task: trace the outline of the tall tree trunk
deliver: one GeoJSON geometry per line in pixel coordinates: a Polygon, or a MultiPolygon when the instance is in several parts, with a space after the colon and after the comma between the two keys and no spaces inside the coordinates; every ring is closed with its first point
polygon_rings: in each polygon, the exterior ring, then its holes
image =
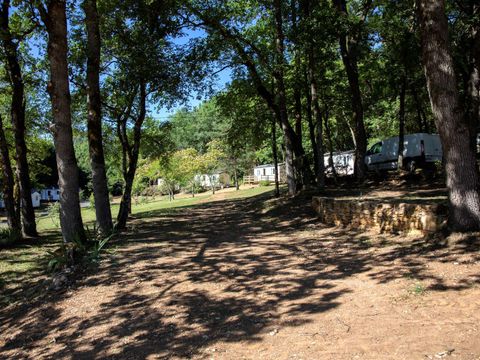
{"type": "Polygon", "coordinates": [[[275,191],[275,197],[279,197],[280,196],[279,185],[279,181],[278,162],[277,145],[276,126],[275,119],[272,119],[271,125],[272,143],[272,151],[274,163],[274,169],[275,191]]]}
{"type": "MultiPolygon", "coordinates": [[[[309,131],[310,142],[312,147],[313,156],[314,162],[314,168],[315,178],[317,179],[319,175],[318,162],[318,150],[315,137],[315,128],[313,120],[312,107],[312,101],[310,89],[310,85],[306,94],[307,104],[306,115],[309,131]]],[[[308,80],[308,75],[306,77],[308,80]]]]}
{"type": "Polygon", "coordinates": [[[470,127],[466,120],[465,115],[460,105],[453,60],[449,46],[448,27],[444,0],[417,0],[417,7],[421,32],[423,60],[430,100],[436,124],[442,143],[446,173],[446,181],[449,194],[450,207],[449,222],[451,228],[457,231],[467,231],[480,229],[480,216],[479,175],[474,152],[469,144],[470,132],[470,127]]]}
{"type": "Polygon", "coordinates": [[[126,224],[129,214],[131,214],[131,196],[133,184],[137,167],[140,147],[142,126],[146,116],[146,97],[147,99],[146,83],[141,80],[139,99],[139,113],[136,118],[133,129],[133,144],[130,145],[127,134],[127,123],[130,111],[127,111],[127,115],[122,120],[118,120],[117,125],[117,131],[120,142],[122,146],[122,150],[123,156],[122,165],[124,173],[125,188],[122,196],[115,226],[116,230],[123,230],[126,226],[126,224]]]}
{"type": "MultiPolygon", "coordinates": [[[[347,35],[347,31],[342,31],[339,36],[339,42],[341,55],[347,76],[350,90],[352,111],[353,111],[353,118],[355,123],[354,132],[356,146],[355,151],[355,173],[358,179],[363,179],[366,175],[366,169],[364,160],[367,144],[367,137],[364,124],[364,114],[362,97],[360,87],[357,60],[357,53],[356,44],[359,40],[347,35]]],[[[349,16],[346,5],[346,0],[333,0],[334,5],[341,16],[346,18],[349,16]]]]}
{"type": "Polygon", "coordinates": [[[478,128],[480,124],[480,5],[472,2],[469,9],[471,18],[474,20],[470,31],[471,33],[470,67],[470,72],[468,82],[468,96],[467,94],[468,102],[468,118],[471,128],[471,134],[470,139],[472,148],[476,152],[477,145],[476,143],[478,128]]]}
{"type": "Polygon", "coordinates": [[[402,78],[400,93],[399,119],[399,135],[397,167],[399,170],[403,169],[404,163],[404,159],[403,154],[404,150],[405,126],[405,105],[406,83],[406,78],[404,75],[402,78]]]}
{"type": "Polygon", "coordinates": [[[332,137],[329,124],[329,111],[328,107],[326,107],[325,112],[324,123],[325,121],[325,128],[326,136],[328,141],[329,153],[329,165],[332,169],[332,174],[334,178],[334,181],[337,182],[337,173],[334,165],[333,156],[333,144],[332,137]]]}
{"type": "Polygon", "coordinates": [[[85,15],[85,20],[87,32],[87,84],[88,132],[89,150],[92,173],[92,181],[95,204],[96,220],[99,230],[104,234],[109,234],[113,227],[108,188],[102,139],[101,97],[100,92],[100,82],[99,78],[100,70],[100,57],[101,41],[96,0],[85,0],[83,4],[85,15]]]}
{"type": "Polygon", "coordinates": [[[36,237],[38,234],[36,229],[35,214],[32,202],[31,193],[31,186],[29,174],[29,167],[27,159],[27,148],[25,140],[25,106],[24,85],[21,68],[18,58],[18,44],[14,42],[9,25],[9,16],[10,0],[3,0],[0,19],[1,37],[5,55],[7,68],[12,88],[11,113],[11,119],[14,131],[15,141],[15,153],[16,167],[21,204],[20,209],[22,221],[22,231],[24,236],[36,237]]]}
{"type": "Polygon", "coordinates": [[[52,103],[53,123],[51,127],[53,134],[59,180],[60,196],[60,222],[64,241],[69,243],[77,240],[81,241],[85,240],[85,236],[80,208],[79,195],[79,172],[73,144],[71,114],[71,103],[68,72],[68,55],[66,9],[66,2],[61,0],[49,0],[47,10],[41,4],[39,8],[48,33],[48,46],[47,50],[50,66],[50,80],[48,88],[52,103]]]}
{"type": "MultiPolygon", "coordinates": [[[[284,81],[284,68],[285,64],[284,57],[284,37],[283,32],[282,5],[280,0],[274,0],[275,23],[276,35],[276,65],[275,74],[277,93],[277,101],[279,121],[281,123],[284,133],[288,132],[288,128],[287,124],[289,123],[288,117],[286,93],[284,81]]],[[[294,195],[297,191],[297,184],[295,176],[295,169],[293,161],[293,146],[291,136],[285,136],[284,138],[286,151],[286,170],[288,190],[289,194],[294,195]]],[[[297,159],[298,162],[301,159],[297,159]]]]}
{"type": "Polygon", "coordinates": [[[10,228],[20,232],[21,228],[19,217],[15,207],[14,190],[14,176],[10,161],[8,146],[3,127],[3,120],[0,114],[0,150],[2,170],[3,196],[3,200],[6,212],[7,219],[7,223],[10,228]]]}
{"type": "Polygon", "coordinates": [[[412,86],[411,90],[413,99],[414,100],[417,113],[418,124],[420,133],[421,132],[430,133],[430,128],[424,109],[420,100],[418,96],[417,89],[416,91],[415,86],[412,86]]]}
{"type": "Polygon", "coordinates": [[[312,113],[316,123],[316,134],[315,139],[317,158],[317,176],[316,181],[318,189],[323,189],[325,186],[325,173],[324,162],[323,139],[323,126],[322,119],[319,102],[317,90],[317,85],[314,72],[313,63],[313,48],[309,55],[309,72],[310,92],[312,107],[312,113]]]}

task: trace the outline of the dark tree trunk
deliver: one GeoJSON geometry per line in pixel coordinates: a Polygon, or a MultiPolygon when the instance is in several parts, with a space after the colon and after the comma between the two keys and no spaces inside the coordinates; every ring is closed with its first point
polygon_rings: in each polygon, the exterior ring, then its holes
{"type": "Polygon", "coordinates": [[[406,83],[406,78],[407,77],[403,76],[401,85],[400,94],[399,118],[399,132],[398,155],[398,161],[397,166],[398,170],[403,169],[404,165],[404,159],[403,154],[404,150],[405,126],[405,105],[406,83]]]}
{"type": "MultiPolygon", "coordinates": [[[[313,120],[312,107],[312,102],[310,90],[310,85],[306,95],[307,102],[306,115],[309,131],[309,135],[312,148],[314,163],[314,171],[316,180],[319,176],[318,161],[318,150],[315,137],[315,128],[313,120]]],[[[307,77],[308,80],[308,74],[307,77]]]]}
{"type": "Polygon", "coordinates": [[[108,184],[106,173],[102,136],[101,101],[100,88],[100,55],[101,43],[98,12],[97,11],[96,0],[85,0],[83,4],[85,15],[85,20],[87,32],[87,84],[88,130],[89,152],[92,171],[92,181],[95,204],[96,219],[97,225],[101,233],[108,234],[112,231],[113,225],[109,199],[108,184]]]}
{"type": "Polygon", "coordinates": [[[329,111],[328,106],[325,111],[325,118],[324,116],[325,128],[326,136],[328,141],[329,153],[329,165],[332,169],[332,174],[334,178],[334,181],[337,182],[337,173],[334,165],[333,156],[333,144],[329,123],[329,111]]]}
{"type": "Polygon", "coordinates": [[[314,73],[313,62],[313,48],[309,55],[309,71],[310,93],[312,105],[312,113],[315,120],[316,126],[316,134],[315,139],[317,158],[317,176],[316,181],[318,189],[323,189],[325,186],[325,170],[324,166],[323,135],[323,126],[322,119],[319,102],[317,90],[317,85],[314,73]]]}
{"type": "Polygon", "coordinates": [[[15,206],[14,191],[14,176],[10,161],[8,146],[3,127],[3,120],[0,114],[0,151],[2,168],[3,198],[7,219],[7,223],[10,228],[20,232],[21,229],[20,224],[20,220],[15,206]]]}
{"type": "Polygon", "coordinates": [[[413,86],[411,92],[412,90],[412,96],[415,103],[416,111],[417,111],[417,115],[419,130],[421,132],[430,133],[430,127],[428,123],[428,120],[425,113],[424,108],[418,96],[418,94],[414,86],[413,86]]]}
{"type": "Polygon", "coordinates": [[[469,9],[470,15],[473,20],[471,31],[470,69],[470,71],[468,82],[468,92],[467,99],[468,97],[467,109],[468,119],[471,126],[471,135],[470,137],[472,149],[476,152],[477,143],[476,145],[477,134],[480,120],[480,17],[480,5],[472,3],[469,9]]]}
{"type": "Polygon", "coordinates": [[[279,197],[280,196],[279,185],[279,179],[278,164],[277,143],[276,128],[276,124],[275,119],[272,119],[271,125],[272,143],[272,151],[274,162],[274,169],[275,191],[275,197],[279,197]]]}
{"type": "MultiPolygon", "coordinates": [[[[364,123],[364,114],[362,97],[360,87],[357,60],[357,53],[356,44],[360,40],[348,35],[346,31],[342,31],[339,36],[339,41],[341,56],[346,72],[350,89],[351,103],[355,125],[354,130],[354,134],[356,146],[355,151],[355,173],[358,179],[363,179],[366,175],[366,169],[364,160],[367,144],[367,138],[364,123]]],[[[348,13],[345,0],[332,0],[335,6],[342,17],[348,17],[348,13]]]]}
{"type": "Polygon", "coordinates": [[[15,143],[15,153],[16,167],[20,197],[20,210],[22,221],[22,231],[24,236],[34,237],[38,236],[36,228],[35,215],[31,195],[31,187],[29,173],[29,167],[27,159],[27,148],[25,140],[25,106],[24,85],[21,68],[18,58],[18,44],[13,39],[9,25],[9,16],[10,0],[3,0],[0,19],[1,38],[6,59],[6,63],[10,81],[12,86],[11,119],[14,131],[15,143]]]}
{"type": "Polygon", "coordinates": [[[127,123],[130,113],[130,109],[125,116],[117,121],[117,131],[122,147],[123,158],[122,165],[124,174],[125,188],[122,197],[115,227],[118,230],[123,230],[126,226],[129,214],[131,214],[131,197],[133,182],[137,168],[141,137],[141,129],[146,116],[146,100],[147,94],[145,82],[142,81],[140,85],[139,104],[139,113],[136,117],[133,129],[133,144],[130,144],[127,134],[127,123]]]}
{"type": "MultiPolygon", "coordinates": [[[[285,64],[284,57],[284,37],[283,32],[282,5],[280,0],[274,0],[275,23],[276,35],[276,67],[274,76],[276,80],[277,94],[277,100],[279,120],[282,126],[284,133],[288,133],[288,128],[287,124],[289,123],[288,117],[286,93],[284,81],[284,68],[285,64]]],[[[297,183],[295,177],[295,169],[293,161],[293,146],[291,136],[285,136],[284,138],[286,151],[286,172],[288,189],[289,195],[295,195],[297,191],[297,183]]],[[[300,159],[296,158],[298,162],[300,159]]]]}
{"type": "Polygon", "coordinates": [[[47,9],[40,5],[40,11],[48,32],[48,55],[50,66],[50,80],[48,88],[52,103],[53,123],[51,127],[53,134],[59,179],[60,197],[60,222],[64,241],[69,243],[75,241],[85,241],[85,236],[80,208],[79,195],[79,172],[74,150],[72,131],[71,112],[71,103],[68,72],[68,55],[66,9],[66,1],[56,0],[50,0],[47,9]]]}
{"type": "Polygon", "coordinates": [[[480,229],[480,214],[479,175],[474,152],[470,145],[470,127],[460,104],[453,61],[449,45],[448,30],[448,22],[446,17],[444,0],[417,0],[417,6],[421,31],[423,60],[431,104],[436,124],[442,143],[450,205],[449,224],[455,231],[467,231],[480,229]]]}

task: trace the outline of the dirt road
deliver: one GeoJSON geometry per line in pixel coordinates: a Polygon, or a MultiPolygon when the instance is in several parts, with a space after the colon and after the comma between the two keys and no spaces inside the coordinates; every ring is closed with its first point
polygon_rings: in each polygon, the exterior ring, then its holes
{"type": "Polygon", "coordinates": [[[480,254],[476,245],[463,240],[444,248],[424,240],[398,236],[377,236],[336,228],[327,228],[318,223],[307,199],[274,202],[259,198],[216,202],[136,220],[124,244],[91,275],[77,281],[73,287],[39,304],[2,310],[0,318],[0,358],[145,359],[432,359],[443,358],[480,359],[480,254]]]}

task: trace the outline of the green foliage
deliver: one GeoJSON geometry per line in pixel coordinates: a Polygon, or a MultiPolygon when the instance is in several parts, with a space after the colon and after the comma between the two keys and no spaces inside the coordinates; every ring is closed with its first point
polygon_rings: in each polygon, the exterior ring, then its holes
{"type": "Polygon", "coordinates": [[[90,229],[87,227],[86,232],[87,236],[86,240],[81,240],[77,237],[72,243],[64,243],[59,247],[52,251],[48,251],[48,256],[47,269],[51,272],[55,272],[63,269],[68,266],[73,264],[73,262],[87,267],[98,264],[101,259],[102,254],[106,251],[105,247],[115,234],[104,236],[100,234],[96,228],[90,229]]]}
{"type": "Polygon", "coordinates": [[[259,182],[259,186],[268,186],[270,185],[270,181],[266,180],[262,180],[260,181],[259,182]]]}
{"type": "Polygon", "coordinates": [[[18,229],[8,228],[1,228],[0,231],[0,248],[3,247],[13,245],[21,239],[21,233],[18,229]]]}

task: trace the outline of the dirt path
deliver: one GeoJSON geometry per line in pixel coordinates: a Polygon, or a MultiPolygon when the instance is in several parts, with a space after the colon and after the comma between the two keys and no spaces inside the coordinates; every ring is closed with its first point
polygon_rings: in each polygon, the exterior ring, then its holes
{"type": "Polygon", "coordinates": [[[276,203],[259,197],[254,200],[219,201],[147,219],[137,219],[126,245],[121,247],[112,258],[103,262],[98,272],[76,283],[75,287],[55,296],[49,301],[18,309],[2,310],[0,318],[0,358],[145,359],[169,358],[218,359],[430,359],[445,358],[480,359],[480,256],[477,248],[460,242],[447,248],[440,248],[420,239],[376,236],[320,226],[306,200],[276,203]]]}

